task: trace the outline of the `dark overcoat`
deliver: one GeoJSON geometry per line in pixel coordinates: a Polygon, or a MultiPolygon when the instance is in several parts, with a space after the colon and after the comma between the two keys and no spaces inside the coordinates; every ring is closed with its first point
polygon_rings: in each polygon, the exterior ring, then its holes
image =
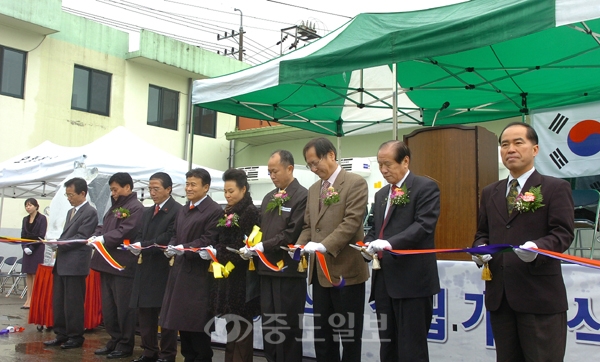
{"type": "MultiPolygon", "coordinates": [[[[161,307],[164,296],[165,289],[170,269],[169,260],[165,256],[162,248],[152,247],[141,251],[141,264],[138,262],[135,274],[130,306],[132,308],[154,308],[161,307]]],[[[175,220],[177,215],[181,207],[179,203],[170,197],[156,215],[154,215],[154,206],[145,209],[142,219],[142,225],[134,242],[140,242],[142,247],[147,247],[155,244],[167,246],[174,234],[175,220]]]]}
{"type": "MultiPolygon", "coordinates": [[[[574,237],[574,206],[569,182],[540,174],[535,170],[523,186],[521,193],[529,191],[531,187],[541,186],[544,206],[532,212],[523,212],[513,211],[509,217],[506,203],[507,179],[498,181],[484,188],[481,197],[477,231],[473,246],[499,244],[521,245],[528,241],[534,242],[539,248],[561,253],[568,249],[574,237]]],[[[493,279],[486,282],[485,302],[487,310],[494,311],[499,308],[504,293],[512,310],[521,313],[546,314],[562,313],[568,309],[566,290],[559,260],[539,254],[533,262],[525,263],[513,252],[494,253],[489,264],[493,279]]]]}
{"type": "Polygon", "coordinates": [[[256,263],[256,265],[259,275],[267,275],[275,277],[289,277],[306,278],[306,272],[297,272],[298,262],[289,257],[288,253],[279,246],[286,246],[290,244],[295,244],[302,230],[304,222],[304,216],[308,191],[295,178],[286,189],[289,200],[282,205],[282,210],[280,216],[278,209],[267,211],[267,207],[274,195],[280,191],[277,188],[266,194],[262,201],[261,210],[261,230],[263,234],[262,240],[265,251],[264,253],[267,258],[273,265],[282,260],[287,267],[283,271],[279,272],[272,271],[262,263],[256,263]]]}
{"type": "MultiPolygon", "coordinates": [[[[236,213],[239,217],[238,226],[224,227],[218,227],[218,238],[217,249],[219,262],[225,266],[230,261],[236,268],[230,273],[228,278],[216,279],[211,299],[215,315],[219,316],[229,314],[235,314],[250,319],[260,314],[259,287],[259,280],[256,270],[249,272],[249,261],[242,259],[238,254],[228,251],[226,247],[238,249],[244,246],[245,235],[249,235],[255,225],[259,225],[260,219],[258,210],[253,204],[250,194],[246,193],[244,198],[230,208],[226,209],[226,215],[236,213]]],[[[260,262],[257,257],[254,257],[254,265],[260,262]]]]}
{"type": "MultiPolygon", "coordinates": [[[[37,240],[45,238],[45,236],[47,229],[47,220],[46,216],[38,212],[35,217],[32,223],[29,223],[30,216],[28,214],[23,220],[22,225],[21,238],[28,239],[37,240]]],[[[35,274],[39,264],[43,264],[44,260],[45,245],[41,243],[34,243],[22,245],[23,248],[28,247],[32,252],[31,256],[23,253],[21,272],[29,274],[35,274]]]]}
{"type": "Polygon", "coordinates": [[[133,278],[138,257],[122,247],[124,240],[134,240],[140,228],[144,208],[141,202],[137,200],[137,192],[133,192],[127,196],[119,196],[116,201],[111,196],[111,201],[112,205],[103,217],[103,225],[99,225],[94,233],[97,236],[102,235],[104,239],[104,246],[108,253],[121,265],[125,267],[121,272],[108,264],[100,254],[95,252],[92,258],[91,265],[91,269],[102,272],[124,277],[133,278]],[[130,215],[125,218],[117,218],[114,211],[121,207],[130,211],[130,215]]]}
{"type": "MultiPolygon", "coordinates": [[[[88,247],[85,243],[69,243],[71,244],[59,245],[56,252],[56,259],[53,270],[54,273],[61,276],[86,276],[89,274],[92,252],[92,248],[88,247]]],[[[70,210],[67,214],[66,221],[61,235],[59,240],[64,240],[87,239],[93,234],[98,224],[97,210],[86,201],[75,214],[71,220],[70,215],[70,210]]]]}
{"type": "MultiPolygon", "coordinates": [[[[388,201],[390,185],[384,187],[376,193],[373,206],[374,218],[374,226],[369,230],[364,242],[370,242],[379,238],[380,232],[383,226],[383,235],[381,239],[388,241],[394,250],[435,249],[435,231],[440,211],[440,192],[436,183],[430,179],[409,173],[404,183],[408,192],[409,202],[405,205],[391,205],[388,213],[392,213],[384,226],[385,212],[388,201]]],[[[372,285],[374,285],[377,278],[383,277],[389,298],[397,299],[406,298],[418,298],[432,296],[440,291],[440,286],[436,258],[435,254],[426,254],[402,256],[394,256],[384,251],[380,270],[373,270],[372,285]]],[[[374,288],[372,287],[370,300],[374,300],[374,288]]]]}
{"type": "MultiPolygon", "coordinates": [[[[182,255],[176,256],[168,278],[160,316],[160,325],[166,329],[194,332],[202,332],[214,316],[211,311],[209,299],[213,278],[213,274],[208,272],[210,262],[202,259],[198,253],[186,252],[182,255]]],[[[219,218],[223,216],[223,209],[208,196],[196,207],[190,209],[188,203],[181,207],[176,219],[174,236],[168,244],[173,245],[182,245],[187,248],[191,247],[195,248],[213,245],[217,244],[217,230],[216,225],[219,218]]]]}

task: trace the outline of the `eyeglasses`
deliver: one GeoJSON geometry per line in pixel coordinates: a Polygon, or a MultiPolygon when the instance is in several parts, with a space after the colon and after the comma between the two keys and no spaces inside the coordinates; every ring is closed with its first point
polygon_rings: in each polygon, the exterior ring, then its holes
{"type": "Polygon", "coordinates": [[[65,193],[64,196],[68,197],[66,198],[71,198],[77,195],[78,194],[72,193],[65,193]]]}
{"type": "Polygon", "coordinates": [[[152,192],[159,192],[165,188],[159,187],[149,187],[149,191],[152,192]]]}
{"type": "Polygon", "coordinates": [[[323,159],[324,158],[320,158],[318,161],[310,163],[308,163],[305,165],[307,169],[312,170],[310,169],[316,168],[323,159]]]}

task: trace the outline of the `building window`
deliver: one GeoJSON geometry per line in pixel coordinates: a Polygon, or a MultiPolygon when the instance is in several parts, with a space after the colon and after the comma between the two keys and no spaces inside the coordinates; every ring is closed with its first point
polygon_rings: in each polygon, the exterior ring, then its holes
{"type": "Polygon", "coordinates": [[[71,108],[77,110],[109,116],[110,102],[111,79],[112,75],[108,73],[97,70],[75,65],[74,72],[71,108]]]}
{"type": "Polygon", "coordinates": [[[24,93],[26,53],[21,51],[0,46],[0,94],[20,98],[24,98],[24,93]]]}
{"type": "Polygon", "coordinates": [[[149,87],[147,124],[173,130],[177,130],[178,126],[178,116],[179,96],[179,92],[151,85],[149,87]]]}
{"type": "Polygon", "coordinates": [[[217,112],[212,110],[207,109],[196,106],[194,106],[193,116],[194,128],[194,134],[207,137],[216,138],[216,130],[217,112]]]}

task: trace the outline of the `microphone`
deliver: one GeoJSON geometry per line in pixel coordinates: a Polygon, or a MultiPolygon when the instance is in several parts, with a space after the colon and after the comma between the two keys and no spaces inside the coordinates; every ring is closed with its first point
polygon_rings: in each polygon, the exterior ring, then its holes
{"type": "Polygon", "coordinates": [[[442,105],[438,111],[436,111],[432,124],[432,127],[434,127],[438,114],[442,111],[448,108],[450,104],[450,102],[449,101],[445,101],[442,105]]]}

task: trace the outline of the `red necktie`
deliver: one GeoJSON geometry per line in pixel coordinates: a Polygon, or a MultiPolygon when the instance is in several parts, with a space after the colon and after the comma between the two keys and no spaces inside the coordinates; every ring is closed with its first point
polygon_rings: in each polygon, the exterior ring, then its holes
{"type": "MultiPolygon", "coordinates": [[[[389,199],[390,205],[388,209],[387,210],[387,215],[386,215],[379,234],[379,239],[383,239],[383,235],[384,229],[387,224],[388,223],[392,213],[391,207],[394,206],[390,203],[392,202],[391,197],[396,191],[400,189],[397,185],[393,184],[395,185],[391,185],[391,190],[389,199]]],[[[387,209],[387,204],[386,207],[387,209]]]]}
{"type": "Polygon", "coordinates": [[[327,192],[330,185],[329,181],[325,180],[322,185],[320,194],[319,203],[319,211],[321,210],[324,204],[324,201],[327,195],[327,192]]]}
{"type": "Polygon", "coordinates": [[[155,205],[155,209],[153,215],[154,216],[156,216],[160,209],[160,208],[158,204],[155,205]]]}
{"type": "Polygon", "coordinates": [[[191,210],[196,206],[194,204],[190,202],[189,209],[191,210]]]}

